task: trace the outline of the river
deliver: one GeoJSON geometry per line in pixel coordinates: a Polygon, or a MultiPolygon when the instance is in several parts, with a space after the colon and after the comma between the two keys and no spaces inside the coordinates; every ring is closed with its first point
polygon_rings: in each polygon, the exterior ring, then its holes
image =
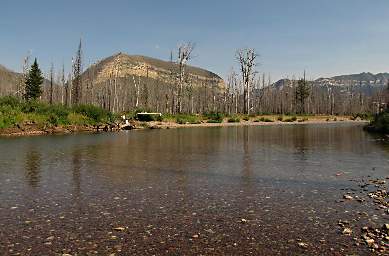
{"type": "Polygon", "coordinates": [[[127,132],[7,138],[0,138],[0,255],[135,255],[224,255],[272,255],[299,254],[320,255],[369,254],[367,248],[354,246],[352,236],[342,236],[337,225],[338,219],[355,219],[359,212],[366,211],[370,216],[358,221],[384,223],[387,217],[373,209],[356,202],[342,202],[342,197],[347,189],[355,190],[357,186],[353,180],[368,177],[389,177],[389,144],[364,132],[360,124],[337,124],[195,128],[131,131],[127,132]]]}

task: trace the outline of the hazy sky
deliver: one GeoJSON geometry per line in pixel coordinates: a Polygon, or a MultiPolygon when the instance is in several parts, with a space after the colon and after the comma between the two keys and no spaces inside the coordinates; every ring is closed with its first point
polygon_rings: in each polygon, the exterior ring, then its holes
{"type": "Polygon", "coordinates": [[[375,73],[389,71],[389,0],[237,0],[233,1],[223,0],[163,0],[126,0],[33,0],[1,0],[0,19],[0,63],[14,70],[20,70],[23,57],[30,49],[46,71],[52,61],[58,67],[65,61],[66,68],[70,66],[71,56],[75,53],[79,38],[83,38],[85,63],[91,63],[120,51],[132,54],[139,54],[168,60],[171,52],[180,42],[191,41],[196,43],[195,57],[191,63],[215,72],[224,77],[235,63],[234,54],[237,48],[248,47],[256,48],[260,55],[260,64],[258,71],[272,74],[272,80],[293,75],[300,76],[305,68],[310,78],[368,71],[375,73]]]}

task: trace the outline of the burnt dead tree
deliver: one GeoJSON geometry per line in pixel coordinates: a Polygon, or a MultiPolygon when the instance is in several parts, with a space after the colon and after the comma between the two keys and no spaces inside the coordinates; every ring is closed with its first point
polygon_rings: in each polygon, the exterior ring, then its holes
{"type": "Polygon", "coordinates": [[[65,103],[64,99],[65,95],[65,91],[64,93],[65,87],[65,82],[66,84],[65,77],[65,69],[64,64],[62,64],[62,68],[60,74],[60,79],[59,77],[60,83],[60,92],[61,100],[60,100],[62,105],[66,104],[65,103]]]}
{"type": "Polygon", "coordinates": [[[243,110],[244,114],[249,114],[250,110],[250,90],[252,82],[253,82],[256,71],[255,70],[256,64],[257,66],[256,60],[258,56],[255,51],[254,49],[247,48],[245,49],[241,49],[237,50],[236,54],[236,58],[240,65],[240,69],[242,78],[243,88],[243,96],[244,106],[243,110]]]}
{"type": "Polygon", "coordinates": [[[54,90],[54,65],[52,62],[51,65],[49,75],[50,86],[49,89],[49,104],[53,104],[54,90]]]}
{"type": "Polygon", "coordinates": [[[24,86],[27,79],[30,66],[30,55],[31,57],[30,51],[25,57],[23,60],[22,71],[22,75],[20,79],[19,83],[16,89],[16,96],[19,98],[23,98],[25,94],[25,86],[24,86]]]}
{"type": "Polygon", "coordinates": [[[82,95],[82,80],[81,76],[82,72],[82,43],[81,38],[80,40],[77,52],[73,62],[73,70],[72,93],[72,97],[71,101],[73,105],[76,105],[81,103],[82,95]]]}
{"type": "Polygon", "coordinates": [[[179,67],[178,82],[177,103],[177,107],[176,111],[177,113],[181,113],[183,109],[183,89],[185,81],[186,73],[186,66],[188,61],[192,58],[192,54],[195,46],[193,43],[189,42],[179,46],[178,51],[178,58],[177,63],[179,67]]]}

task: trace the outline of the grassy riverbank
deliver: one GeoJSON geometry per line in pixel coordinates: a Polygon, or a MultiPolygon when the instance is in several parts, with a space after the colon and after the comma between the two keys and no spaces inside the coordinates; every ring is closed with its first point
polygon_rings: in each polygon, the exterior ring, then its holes
{"type": "MultiPolygon", "coordinates": [[[[53,133],[64,133],[80,131],[89,131],[91,132],[104,129],[107,130],[113,129],[118,130],[121,122],[120,116],[116,115],[96,106],[88,105],[80,105],[71,107],[67,107],[62,105],[51,105],[37,101],[25,102],[13,97],[2,97],[0,100],[0,135],[31,135],[53,133]]],[[[133,129],[152,128],[168,128],[202,126],[200,127],[218,126],[255,125],[311,123],[345,122],[346,121],[360,121],[369,117],[364,115],[348,116],[312,115],[272,115],[268,114],[258,115],[245,115],[241,114],[229,115],[219,113],[197,114],[165,114],[161,116],[154,116],[146,121],[137,120],[137,111],[125,114],[129,120],[133,129]]]]}
{"type": "Polygon", "coordinates": [[[98,107],[90,105],[80,105],[72,107],[68,107],[61,105],[51,105],[37,101],[33,101],[25,102],[13,97],[2,97],[0,100],[0,134],[5,134],[17,132],[34,133],[55,131],[59,132],[67,130],[87,130],[91,129],[91,126],[96,126],[100,124],[106,124],[112,122],[115,118],[113,114],[98,107]]]}

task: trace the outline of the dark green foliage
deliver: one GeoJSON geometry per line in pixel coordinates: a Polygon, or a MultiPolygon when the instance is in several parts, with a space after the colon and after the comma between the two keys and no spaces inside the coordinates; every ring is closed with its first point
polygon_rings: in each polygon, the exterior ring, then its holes
{"type": "Polygon", "coordinates": [[[359,119],[364,120],[371,120],[372,118],[373,117],[369,114],[363,113],[357,113],[359,114],[355,114],[349,119],[354,120],[355,120],[359,118],[359,119]]]}
{"type": "Polygon", "coordinates": [[[78,125],[92,125],[98,123],[103,123],[112,122],[116,117],[111,113],[98,107],[90,105],[82,105],[71,108],[59,104],[57,105],[50,105],[36,100],[22,101],[14,97],[6,96],[8,97],[0,97],[0,128],[6,128],[14,126],[18,124],[23,125],[25,122],[32,123],[43,126],[48,125],[67,125],[71,124],[78,125]]]}
{"type": "Polygon", "coordinates": [[[277,119],[279,121],[283,121],[283,116],[278,116],[277,119]]]}
{"type": "Polygon", "coordinates": [[[28,75],[27,79],[25,82],[25,98],[27,101],[36,99],[40,97],[42,93],[42,89],[41,86],[44,80],[42,73],[37,62],[37,61],[36,57],[35,60],[30,69],[28,75]]]}
{"type": "Polygon", "coordinates": [[[215,120],[211,119],[213,120],[208,120],[207,123],[221,123],[224,121],[222,120],[215,120]]]}
{"type": "Polygon", "coordinates": [[[162,121],[162,119],[163,119],[161,115],[157,114],[139,114],[139,112],[136,116],[136,119],[140,121],[148,122],[153,121],[162,121]]]}
{"type": "Polygon", "coordinates": [[[297,117],[296,116],[292,116],[294,117],[288,118],[283,120],[283,122],[293,122],[297,121],[297,117]]]}
{"type": "Polygon", "coordinates": [[[383,112],[375,116],[374,120],[371,123],[367,128],[368,131],[376,132],[385,134],[389,134],[389,111],[385,111],[387,112],[383,112]]]}
{"type": "Polygon", "coordinates": [[[80,105],[73,107],[74,114],[75,113],[76,113],[84,115],[90,118],[96,122],[107,122],[112,121],[113,117],[112,113],[109,112],[99,107],[98,107],[91,105],[80,105]]]}
{"type": "Polygon", "coordinates": [[[239,123],[240,122],[240,118],[238,117],[230,117],[228,120],[229,123],[239,123]]]}
{"type": "Polygon", "coordinates": [[[262,117],[258,119],[258,122],[274,122],[274,121],[268,118],[262,117]]]}
{"type": "Polygon", "coordinates": [[[204,117],[209,120],[206,122],[211,123],[221,123],[223,122],[223,118],[224,118],[223,114],[218,112],[212,112],[204,115],[204,117]]]}
{"type": "Polygon", "coordinates": [[[189,115],[181,114],[176,116],[176,123],[181,124],[197,124],[201,123],[200,118],[198,116],[194,115],[189,115]]]}
{"type": "Polygon", "coordinates": [[[305,79],[300,79],[298,82],[295,93],[296,101],[298,105],[299,110],[298,111],[300,114],[305,112],[305,100],[309,97],[310,93],[310,88],[308,83],[305,79]]]}
{"type": "Polygon", "coordinates": [[[249,116],[244,116],[243,119],[245,121],[249,121],[249,119],[250,121],[249,116]]]}
{"type": "Polygon", "coordinates": [[[15,108],[21,105],[22,104],[21,100],[16,97],[9,96],[5,96],[0,98],[0,106],[9,106],[15,108]]]}

